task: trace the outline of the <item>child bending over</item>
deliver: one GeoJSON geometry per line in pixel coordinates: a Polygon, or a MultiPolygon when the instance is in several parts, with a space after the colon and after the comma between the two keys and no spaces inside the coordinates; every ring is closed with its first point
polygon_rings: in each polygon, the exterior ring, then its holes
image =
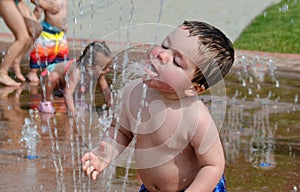
{"type": "MultiPolygon", "coordinates": [[[[38,107],[41,112],[48,113],[55,113],[55,109],[54,109],[50,100],[53,90],[58,88],[64,90],[64,96],[67,107],[70,114],[73,114],[75,110],[73,95],[76,88],[80,85],[79,90],[84,94],[88,88],[91,79],[94,77],[98,78],[99,76],[98,82],[102,90],[104,96],[110,97],[110,94],[104,92],[110,92],[104,75],[108,72],[108,68],[105,66],[110,63],[111,57],[111,52],[105,42],[96,41],[87,45],[84,50],[80,57],[76,60],[72,60],[50,65],[41,73],[42,81],[42,86],[44,86],[45,92],[42,101],[38,107]]],[[[109,102],[109,98],[105,98],[106,101],[109,102]]]]}
{"type": "Polygon", "coordinates": [[[146,74],[144,78],[131,81],[124,87],[120,114],[120,118],[115,127],[111,126],[97,148],[82,156],[83,170],[95,180],[100,173],[132,142],[134,142],[136,168],[143,182],[140,192],[176,192],[180,191],[197,192],[225,191],[225,181],[223,176],[225,164],[224,152],[217,128],[206,106],[197,96],[221,80],[229,72],[234,60],[234,50],[230,41],[221,31],[206,23],[197,21],[186,21],[179,26],[164,39],[161,45],[154,47],[150,50],[145,70],[146,74]],[[146,95],[144,93],[146,84],[146,95]]]}

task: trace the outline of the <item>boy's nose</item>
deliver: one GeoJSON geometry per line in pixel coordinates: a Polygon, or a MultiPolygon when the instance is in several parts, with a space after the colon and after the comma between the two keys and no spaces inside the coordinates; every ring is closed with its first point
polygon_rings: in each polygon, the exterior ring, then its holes
{"type": "Polygon", "coordinates": [[[168,62],[170,57],[170,54],[166,51],[165,50],[161,50],[158,55],[158,57],[161,61],[163,64],[168,62]]]}
{"type": "Polygon", "coordinates": [[[154,58],[158,59],[163,63],[164,63],[168,62],[171,56],[169,52],[167,52],[169,51],[160,47],[162,46],[158,46],[154,47],[151,51],[149,57],[150,55],[150,58],[154,59],[154,58]]]}

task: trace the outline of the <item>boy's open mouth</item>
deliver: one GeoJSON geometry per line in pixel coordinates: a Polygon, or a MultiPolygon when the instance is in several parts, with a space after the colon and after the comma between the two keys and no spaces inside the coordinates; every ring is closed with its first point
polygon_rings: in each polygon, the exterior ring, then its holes
{"type": "Polygon", "coordinates": [[[148,76],[149,74],[149,77],[154,78],[158,76],[158,74],[154,66],[150,63],[146,64],[146,66],[144,67],[144,71],[145,71],[148,76]]]}

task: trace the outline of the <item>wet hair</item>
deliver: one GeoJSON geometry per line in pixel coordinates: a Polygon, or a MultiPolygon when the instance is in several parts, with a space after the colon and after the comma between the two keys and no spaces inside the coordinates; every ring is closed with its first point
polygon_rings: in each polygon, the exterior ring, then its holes
{"type": "Polygon", "coordinates": [[[77,64],[78,66],[83,65],[89,65],[93,67],[97,65],[99,62],[97,59],[97,54],[100,53],[105,55],[106,56],[111,57],[111,52],[109,48],[104,41],[93,41],[87,45],[80,56],[77,60],[77,64]]]}
{"type": "Polygon", "coordinates": [[[199,41],[199,59],[200,60],[196,61],[197,68],[195,71],[192,83],[200,86],[204,85],[206,90],[207,89],[222,80],[225,75],[229,72],[234,61],[234,50],[231,41],[227,38],[223,32],[211,25],[204,22],[196,21],[184,21],[182,25],[184,30],[188,30],[191,36],[197,36],[199,41]]]}
{"type": "MultiPolygon", "coordinates": [[[[102,63],[100,62],[102,61],[98,60],[102,58],[98,56],[98,54],[102,54],[108,57],[111,57],[111,52],[109,48],[104,41],[93,41],[87,45],[80,56],[76,61],[76,67],[80,69],[80,81],[78,85],[76,85],[82,89],[88,90],[92,87],[91,83],[95,82],[90,80],[93,78],[94,79],[98,79],[100,74],[96,73],[96,74],[93,72],[98,72],[96,68],[96,71],[92,70],[98,65],[102,63]]],[[[81,92],[83,91],[78,91],[81,92]]]]}

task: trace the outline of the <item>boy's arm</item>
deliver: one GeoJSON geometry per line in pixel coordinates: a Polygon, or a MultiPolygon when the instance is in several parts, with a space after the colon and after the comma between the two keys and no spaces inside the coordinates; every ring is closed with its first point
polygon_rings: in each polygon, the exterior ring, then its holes
{"type": "Polygon", "coordinates": [[[103,96],[104,96],[105,101],[108,106],[110,106],[111,96],[111,91],[109,86],[106,80],[105,75],[103,75],[101,74],[99,78],[98,82],[101,88],[103,96]]]}
{"type": "Polygon", "coordinates": [[[101,172],[126,148],[132,140],[134,135],[132,133],[129,128],[130,126],[129,120],[127,117],[125,108],[125,102],[123,102],[123,108],[122,106],[119,120],[117,124],[113,121],[112,125],[110,127],[105,134],[105,136],[102,142],[100,142],[99,146],[95,149],[90,152],[85,154],[82,158],[83,168],[87,175],[91,175],[92,179],[95,180],[99,174],[101,172]]]}
{"type": "Polygon", "coordinates": [[[80,79],[80,71],[77,69],[72,65],[71,65],[68,71],[67,75],[68,79],[66,79],[66,84],[64,92],[64,96],[68,112],[69,115],[74,115],[75,109],[74,101],[73,96],[75,90],[78,83],[80,79]]]}
{"type": "MultiPolygon", "coordinates": [[[[102,172],[111,162],[113,160],[127,147],[132,140],[134,136],[130,129],[130,122],[128,118],[126,110],[127,102],[122,102],[122,105],[117,124],[113,121],[110,127],[105,134],[105,137],[102,142],[100,142],[99,146],[91,152],[87,153],[82,157],[83,169],[87,174],[87,175],[91,175],[93,180],[95,180],[100,172],[102,172]]],[[[128,101],[126,99],[127,94],[123,94],[124,101],[128,101]]]]}
{"type": "Polygon", "coordinates": [[[37,19],[40,19],[41,15],[42,15],[43,9],[38,6],[35,7],[33,12],[37,19]]]}
{"type": "Polygon", "coordinates": [[[121,126],[118,128],[111,126],[108,131],[108,133],[106,137],[100,142],[98,147],[91,151],[83,155],[82,160],[82,165],[83,171],[85,171],[87,175],[91,175],[92,179],[95,180],[100,173],[128,146],[131,141],[133,137],[132,133],[128,131],[121,126]]]}
{"type": "Polygon", "coordinates": [[[38,7],[39,7],[48,12],[52,14],[56,14],[61,10],[61,6],[57,3],[55,1],[43,0],[30,0],[31,2],[32,3],[38,7]]]}
{"type": "Polygon", "coordinates": [[[201,168],[193,181],[186,191],[186,192],[201,191],[207,191],[212,192],[217,185],[224,171],[225,164],[225,160],[224,153],[222,145],[217,128],[213,120],[208,111],[209,110],[204,110],[200,118],[198,127],[194,133],[191,141],[191,145],[193,146],[201,168]]]}

